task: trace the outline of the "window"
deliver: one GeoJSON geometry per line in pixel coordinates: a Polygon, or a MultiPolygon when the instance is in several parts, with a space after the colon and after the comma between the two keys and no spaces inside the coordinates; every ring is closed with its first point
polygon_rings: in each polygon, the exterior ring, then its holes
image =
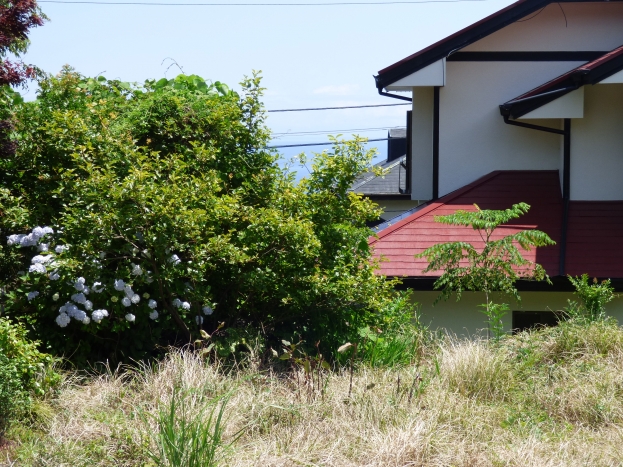
{"type": "Polygon", "coordinates": [[[553,326],[557,325],[561,317],[552,311],[512,311],[512,325],[513,333],[520,332],[529,329],[540,327],[553,326]]]}

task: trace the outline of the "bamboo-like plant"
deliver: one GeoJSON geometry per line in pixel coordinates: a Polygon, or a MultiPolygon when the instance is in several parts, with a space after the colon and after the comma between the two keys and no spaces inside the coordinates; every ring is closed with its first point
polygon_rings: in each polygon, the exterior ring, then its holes
{"type": "Polygon", "coordinates": [[[481,306],[488,319],[489,327],[497,341],[503,333],[502,318],[508,309],[507,305],[493,303],[491,296],[495,291],[511,296],[517,301],[521,301],[515,282],[519,279],[541,280],[550,281],[543,266],[524,258],[521,249],[529,252],[532,248],[556,244],[547,234],[538,230],[525,230],[497,239],[492,238],[494,231],[500,226],[528,212],[530,206],[525,203],[519,203],[506,210],[482,210],[475,203],[476,211],[459,210],[452,214],[444,216],[435,216],[435,221],[450,225],[471,227],[478,232],[484,246],[476,246],[466,242],[452,242],[436,244],[416,255],[416,258],[425,258],[430,262],[423,272],[444,271],[434,284],[435,289],[441,289],[441,294],[437,301],[448,298],[452,293],[456,293],[458,302],[463,291],[471,291],[484,292],[486,303],[481,306]]]}

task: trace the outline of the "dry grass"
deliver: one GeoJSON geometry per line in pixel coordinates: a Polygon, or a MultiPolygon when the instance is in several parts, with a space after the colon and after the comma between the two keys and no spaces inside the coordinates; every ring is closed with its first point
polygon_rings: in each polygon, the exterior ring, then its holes
{"type": "Polygon", "coordinates": [[[242,429],[242,435],[224,455],[222,466],[541,466],[623,466],[623,331],[610,324],[597,324],[588,328],[569,325],[506,339],[499,346],[480,341],[445,340],[431,343],[421,366],[395,369],[371,369],[363,365],[355,372],[353,395],[349,400],[349,376],[346,370],[328,374],[325,392],[306,387],[304,374],[280,374],[249,368],[226,372],[222,367],[207,365],[191,352],[176,351],[154,367],[138,367],[91,377],[86,381],[68,380],[52,406],[53,415],[48,417],[43,430],[24,429],[15,432],[21,443],[5,461],[6,465],[43,466],[148,466],[144,451],[157,427],[139,414],[153,413],[169,402],[176,387],[188,390],[189,404],[199,406],[207,398],[233,392],[227,407],[226,440],[242,429]]]}

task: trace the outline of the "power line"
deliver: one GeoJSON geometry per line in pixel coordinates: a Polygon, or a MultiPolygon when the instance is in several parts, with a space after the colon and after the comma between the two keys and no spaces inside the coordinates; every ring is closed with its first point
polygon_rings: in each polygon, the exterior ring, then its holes
{"type": "Polygon", "coordinates": [[[120,5],[166,6],[260,6],[338,6],[361,5],[384,5],[417,4],[440,3],[484,2],[488,0],[428,0],[406,1],[372,2],[333,2],[311,3],[175,3],[153,2],[125,2],[111,1],[113,2],[80,0],[76,1],[54,0],[39,0],[39,3],[74,4],[120,5]]]}
{"type": "Polygon", "coordinates": [[[371,105],[349,106],[332,107],[312,108],[286,109],[271,110],[267,110],[268,113],[283,112],[311,111],[330,110],[353,109],[365,108],[378,107],[389,107],[396,106],[413,105],[410,103],[400,103],[396,104],[379,104],[371,105]]]}
{"type": "Polygon", "coordinates": [[[362,128],[352,129],[330,130],[323,130],[300,132],[287,132],[273,133],[273,136],[291,136],[306,135],[325,134],[345,132],[358,131],[383,131],[393,129],[401,129],[405,127],[377,127],[375,128],[362,128]]]}
{"type": "MultiPolygon", "coordinates": [[[[311,146],[332,145],[337,144],[334,142],[322,142],[318,143],[309,143],[299,144],[283,145],[271,146],[267,146],[267,148],[272,149],[281,148],[298,147],[311,146]]],[[[363,143],[382,141],[388,141],[390,138],[382,138],[378,139],[369,139],[363,143]]],[[[393,140],[398,139],[405,139],[403,138],[391,138],[393,140]]]]}

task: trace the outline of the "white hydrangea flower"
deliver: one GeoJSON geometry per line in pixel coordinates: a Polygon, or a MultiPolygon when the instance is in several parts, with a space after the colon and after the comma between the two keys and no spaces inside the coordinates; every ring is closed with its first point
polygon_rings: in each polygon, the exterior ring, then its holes
{"type": "Polygon", "coordinates": [[[212,315],[213,313],[213,309],[209,306],[204,306],[202,309],[203,313],[208,316],[212,315]]]}
{"type": "Polygon", "coordinates": [[[46,226],[42,228],[44,235],[47,234],[54,234],[54,232],[53,228],[49,227],[50,226],[46,226]]]}
{"type": "Polygon", "coordinates": [[[191,306],[189,302],[184,302],[181,304],[181,308],[183,308],[185,310],[190,310],[191,306]]]}
{"type": "Polygon", "coordinates": [[[76,291],[77,290],[79,292],[83,292],[85,288],[85,285],[84,278],[80,278],[75,281],[73,285],[76,291]],[[81,279],[83,280],[81,281],[80,279],[81,279]]]}
{"type": "Polygon", "coordinates": [[[134,294],[134,292],[131,287],[132,286],[127,285],[124,288],[124,292],[127,297],[131,299],[134,294]]]}
{"type": "Polygon", "coordinates": [[[68,250],[69,247],[65,245],[57,245],[55,248],[55,252],[58,254],[60,254],[67,250],[68,250]]]}
{"type": "Polygon", "coordinates": [[[143,274],[143,272],[140,266],[141,265],[131,265],[133,266],[131,272],[132,275],[139,276],[143,274]]]}
{"type": "Polygon", "coordinates": [[[34,264],[45,264],[47,263],[53,259],[53,255],[36,255],[31,259],[31,263],[34,264]]]}
{"type": "Polygon", "coordinates": [[[55,293],[52,297],[53,301],[57,301],[60,297],[59,293],[55,293]]]}
{"type": "Polygon", "coordinates": [[[134,322],[135,320],[135,315],[129,313],[125,315],[125,319],[130,322],[134,322]]]}
{"type": "Polygon", "coordinates": [[[150,276],[149,276],[145,278],[145,282],[149,284],[150,284],[155,280],[150,276]]]}
{"type": "Polygon", "coordinates": [[[134,294],[130,299],[133,304],[138,304],[140,301],[140,296],[138,294],[134,294]]]}
{"type": "Polygon", "coordinates": [[[92,285],[91,290],[95,293],[100,293],[104,290],[105,286],[103,286],[101,282],[96,282],[92,285]]]}
{"type": "Polygon", "coordinates": [[[125,282],[121,279],[117,279],[116,281],[115,279],[114,286],[115,290],[119,291],[123,291],[125,287],[125,282]]]}
{"type": "Polygon", "coordinates": [[[98,323],[101,322],[104,317],[108,317],[108,311],[104,309],[99,309],[101,310],[97,310],[93,311],[91,318],[92,318],[94,322],[98,323]]]}
{"type": "Polygon", "coordinates": [[[179,298],[175,298],[172,303],[174,307],[179,308],[181,307],[182,303],[182,302],[179,298]]]}
{"type": "Polygon", "coordinates": [[[82,321],[84,325],[85,324],[89,324],[91,320],[90,319],[88,316],[85,316],[82,321]]]}
{"type": "Polygon", "coordinates": [[[37,291],[32,291],[28,293],[27,297],[28,301],[30,301],[37,297],[39,294],[39,292],[37,291]]]}
{"type": "Polygon", "coordinates": [[[174,254],[169,258],[169,262],[175,265],[178,265],[181,261],[178,255],[174,254]]]}
{"type": "Polygon", "coordinates": [[[67,309],[66,313],[72,318],[73,318],[79,321],[83,321],[86,317],[86,312],[78,308],[74,303],[68,302],[67,309]]]}
{"type": "Polygon", "coordinates": [[[89,295],[90,291],[90,288],[89,287],[85,285],[83,290],[82,291],[85,295],[89,295]]]}
{"type": "Polygon", "coordinates": [[[71,298],[72,301],[79,304],[85,304],[87,300],[86,296],[81,292],[72,295],[71,298]]]}
{"type": "Polygon", "coordinates": [[[203,317],[198,315],[198,316],[195,317],[195,320],[198,326],[201,326],[203,322],[203,317]]]}
{"type": "Polygon", "coordinates": [[[91,301],[87,300],[86,300],[84,304],[85,309],[88,311],[92,310],[93,306],[93,303],[91,301]]]}
{"type": "Polygon", "coordinates": [[[149,318],[153,320],[156,320],[158,318],[159,314],[157,310],[153,310],[149,315],[149,318]]]}
{"type": "Polygon", "coordinates": [[[157,307],[157,302],[155,300],[151,299],[150,299],[148,303],[148,307],[152,309],[158,308],[157,307]]]}
{"type": "Polygon", "coordinates": [[[128,297],[124,297],[121,301],[122,304],[126,307],[127,307],[131,306],[132,302],[131,301],[128,297]]]}
{"type": "Polygon", "coordinates": [[[10,246],[17,245],[21,244],[21,240],[27,236],[24,234],[14,234],[7,237],[7,245],[10,246]]]}
{"type": "Polygon", "coordinates": [[[103,260],[104,259],[106,258],[106,252],[100,252],[99,254],[99,258],[103,260]]]}
{"type": "Polygon", "coordinates": [[[36,263],[38,264],[34,264],[29,267],[29,272],[40,273],[46,273],[47,271],[46,267],[42,264],[40,263],[36,263]]]}
{"type": "Polygon", "coordinates": [[[45,235],[44,229],[42,227],[36,226],[32,231],[30,235],[38,241],[39,239],[45,235]]]}
{"type": "Polygon", "coordinates": [[[67,326],[70,321],[70,317],[65,313],[63,312],[58,315],[56,319],[56,323],[61,327],[63,328],[67,326]]]}
{"type": "Polygon", "coordinates": [[[40,252],[47,252],[49,249],[49,243],[42,243],[38,245],[37,250],[40,252]]]}
{"type": "Polygon", "coordinates": [[[55,281],[61,278],[57,271],[53,271],[49,276],[50,280],[55,281]]]}
{"type": "Polygon", "coordinates": [[[35,237],[31,234],[29,234],[20,239],[20,246],[23,247],[28,247],[37,245],[39,239],[35,237]]]}

